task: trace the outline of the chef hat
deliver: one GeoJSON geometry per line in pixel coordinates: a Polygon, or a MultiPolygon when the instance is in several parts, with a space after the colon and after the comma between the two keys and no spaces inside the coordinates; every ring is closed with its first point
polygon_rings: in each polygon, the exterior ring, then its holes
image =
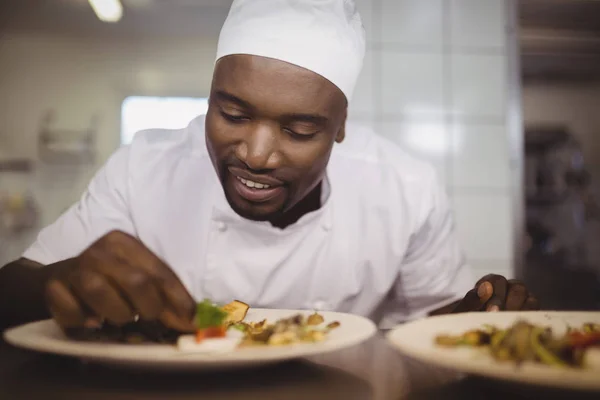
{"type": "Polygon", "coordinates": [[[365,35],[360,16],[353,0],[234,0],[220,34],[217,52],[217,60],[230,54],[249,54],[281,60],[310,70],[326,78],[338,87],[350,101],[362,65],[365,51],[365,35]]]}

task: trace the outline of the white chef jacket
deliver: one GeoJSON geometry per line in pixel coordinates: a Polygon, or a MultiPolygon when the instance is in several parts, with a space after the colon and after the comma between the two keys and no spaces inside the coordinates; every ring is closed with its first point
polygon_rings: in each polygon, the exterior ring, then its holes
{"type": "Polygon", "coordinates": [[[204,134],[204,117],[198,117],[182,130],[153,129],[138,133],[131,145],[120,148],[99,171],[80,200],[53,223],[41,231],[36,241],[22,256],[45,265],[76,256],[96,240],[111,230],[121,230],[137,237],[172,268],[195,299],[199,301],[205,298],[224,303],[238,298],[254,307],[333,310],[368,316],[385,328],[405,320],[426,316],[427,312],[461,298],[475,284],[470,270],[466,265],[458,244],[448,200],[431,167],[410,157],[393,143],[365,128],[348,125],[345,142],[335,145],[327,169],[326,189],[321,208],[304,216],[294,224],[281,230],[267,223],[246,220],[235,213],[228,204],[207,152],[204,134]]]}

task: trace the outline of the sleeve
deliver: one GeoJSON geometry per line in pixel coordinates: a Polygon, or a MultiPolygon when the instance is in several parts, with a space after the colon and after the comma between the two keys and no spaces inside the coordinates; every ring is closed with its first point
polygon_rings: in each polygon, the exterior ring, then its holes
{"type": "Polygon", "coordinates": [[[474,277],[460,247],[455,227],[454,217],[444,188],[433,174],[433,178],[425,191],[425,195],[420,202],[420,214],[424,216],[419,228],[411,237],[408,249],[402,262],[392,295],[392,300],[389,311],[385,315],[382,325],[392,326],[398,323],[425,317],[432,311],[449,304],[464,297],[466,293],[474,287],[475,283],[474,277]]]}
{"type": "Polygon", "coordinates": [[[122,147],[113,154],[102,168],[97,172],[79,201],[71,207],[52,224],[41,230],[35,242],[24,253],[22,257],[46,265],[77,256],[90,245],[105,234],[116,229],[135,235],[134,228],[129,212],[128,189],[129,147],[122,147]]]}

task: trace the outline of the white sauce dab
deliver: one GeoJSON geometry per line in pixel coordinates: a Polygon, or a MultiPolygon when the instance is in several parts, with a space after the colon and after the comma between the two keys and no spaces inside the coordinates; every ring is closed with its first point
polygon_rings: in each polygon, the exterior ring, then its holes
{"type": "Polygon", "coordinates": [[[589,368],[598,369],[600,370],[600,347],[591,347],[585,352],[584,361],[584,365],[589,368]]]}

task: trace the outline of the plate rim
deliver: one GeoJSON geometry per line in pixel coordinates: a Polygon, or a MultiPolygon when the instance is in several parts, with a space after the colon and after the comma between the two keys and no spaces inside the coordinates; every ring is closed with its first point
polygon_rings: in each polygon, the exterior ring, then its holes
{"type": "MultiPolygon", "coordinates": [[[[39,344],[19,340],[18,335],[25,329],[30,329],[35,326],[56,325],[53,319],[48,319],[31,322],[7,329],[3,334],[4,340],[11,345],[18,348],[41,353],[63,356],[85,360],[93,362],[146,367],[187,368],[200,368],[235,367],[245,365],[257,365],[315,356],[332,352],[356,346],[372,338],[378,331],[376,324],[370,319],[360,315],[331,311],[318,311],[330,319],[334,319],[338,316],[348,317],[363,324],[365,328],[361,333],[350,339],[345,340],[340,344],[325,345],[324,343],[299,344],[285,348],[276,348],[280,351],[275,352],[267,351],[257,357],[250,353],[244,358],[244,353],[236,352],[221,354],[215,357],[196,358],[193,353],[182,352],[180,356],[175,352],[170,356],[164,356],[154,360],[130,354],[118,358],[113,354],[82,354],[77,351],[89,343],[73,341],[70,344],[75,346],[59,349],[49,347],[44,344],[46,340],[53,342],[59,347],[63,346],[67,342],[48,336],[39,344]]],[[[276,312],[293,315],[295,313],[311,314],[315,310],[306,310],[263,308],[250,308],[255,312],[276,312]]],[[[121,346],[132,346],[125,344],[108,344],[114,348],[121,346]]],[[[150,344],[154,348],[172,345],[150,344]]]]}
{"type": "Polygon", "coordinates": [[[550,387],[558,389],[570,389],[580,391],[600,391],[600,378],[593,381],[589,380],[590,375],[600,376],[600,373],[595,371],[581,375],[581,372],[574,370],[566,370],[548,369],[552,373],[545,376],[542,371],[549,367],[533,367],[533,375],[529,374],[525,376],[516,372],[514,365],[507,364],[499,368],[482,368],[483,365],[476,362],[472,363],[453,363],[449,358],[440,356],[429,352],[425,354],[414,347],[410,347],[410,343],[397,339],[403,330],[420,326],[424,321],[466,318],[470,315],[495,314],[509,316],[516,318],[520,316],[535,315],[553,318],[568,317],[576,314],[593,316],[600,319],[600,311],[550,311],[503,311],[499,313],[470,312],[466,313],[439,315],[412,321],[398,325],[385,333],[385,339],[395,350],[412,359],[430,365],[476,376],[515,383],[530,385],[550,387]],[[553,379],[554,374],[567,373],[570,379],[565,382],[558,379],[553,379]]]}

